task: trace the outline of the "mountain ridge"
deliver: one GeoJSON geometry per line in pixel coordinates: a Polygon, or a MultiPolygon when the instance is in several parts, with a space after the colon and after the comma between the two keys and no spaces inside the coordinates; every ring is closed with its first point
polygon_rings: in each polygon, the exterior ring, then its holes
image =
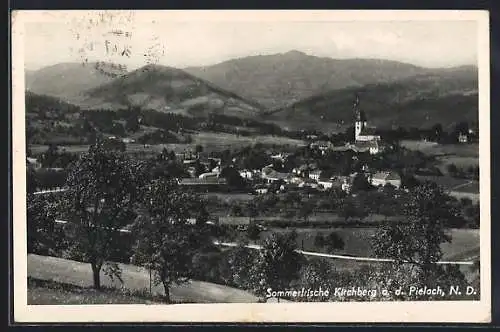
{"type": "Polygon", "coordinates": [[[126,66],[107,62],[97,62],[81,63],[65,62],[41,68],[35,71],[26,71],[25,74],[26,89],[37,94],[51,96],[60,98],[65,101],[71,102],[76,98],[84,91],[109,82],[115,78],[126,73],[126,66]]]}
{"type": "Polygon", "coordinates": [[[185,115],[207,116],[211,112],[244,117],[252,117],[263,110],[262,105],[241,97],[231,91],[227,91],[177,68],[159,65],[146,65],[123,75],[107,83],[84,92],[85,97],[77,103],[83,108],[109,108],[114,109],[132,106],[164,111],[176,112],[185,115]]]}
{"type": "Polygon", "coordinates": [[[227,90],[231,90],[242,96],[256,101],[271,109],[285,106],[314,95],[332,90],[365,85],[365,84],[387,82],[429,72],[438,72],[446,69],[437,69],[421,67],[411,64],[393,60],[356,58],[352,59],[336,59],[311,55],[301,51],[293,50],[287,52],[268,55],[255,55],[227,60],[210,66],[195,66],[184,68],[187,72],[211,82],[227,90]]]}
{"type": "Polygon", "coordinates": [[[351,87],[333,90],[306,98],[294,104],[271,110],[265,113],[263,117],[270,121],[283,123],[292,122],[302,125],[326,125],[330,123],[340,126],[352,123],[352,105],[356,94],[360,97],[361,107],[366,111],[371,123],[381,126],[396,125],[421,127],[440,122],[451,123],[460,119],[471,121],[476,121],[478,116],[478,85],[477,68],[465,66],[438,72],[422,74],[391,82],[365,84],[361,87],[351,87]]]}

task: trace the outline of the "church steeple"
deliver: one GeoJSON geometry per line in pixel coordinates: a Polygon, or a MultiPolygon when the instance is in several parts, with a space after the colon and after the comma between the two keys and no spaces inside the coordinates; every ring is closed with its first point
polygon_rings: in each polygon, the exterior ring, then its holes
{"type": "Polygon", "coordinates": [[[354,113],[355,117],[355,121],[358,122],[358,121],[365,122],[367,121],[366,116],[364,111],[360,109],[359,104],[360,103],[358,94],[356,94],[355,100],[353,106],[354,113]]]}
{"type": "Polygon", "coordinates": [[[358,138],[367,124],[367,121],[366,116],[363,110],[360,110],[359,105],[359,97],[357,93],[356,95],[353,107],[354,111],[355,119],[355,141],[358,141],[358,138]]]}

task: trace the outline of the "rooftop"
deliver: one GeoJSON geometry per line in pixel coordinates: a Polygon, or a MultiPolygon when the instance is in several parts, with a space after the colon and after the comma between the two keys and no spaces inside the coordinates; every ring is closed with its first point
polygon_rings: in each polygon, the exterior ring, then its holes
{"type": "Polygon", "coordinates": [[[231,225],[249,225],[251,220],[250,217],[241,216],[243,217],[235,216],[228,216],[226,217],[223,216],[219,217],[219,222],[220,224],[231,225]]]}
{"type": "Polygon", "coordinates": [[[226,178],[208,177],[206,178],[183,178],[179,180],[179,185],[217,185],[226,184],[226,178]]]}
{"type": "Polygon", "coordinates": [[[367,120],[365,112],[362,110],[358,110],[356,113],[356,121],[359,121],[366,122],[367,120]]]}
{"type": "Polygon", "coordinates": [[[401,180],[400,176],[395,172],[393,171],[388,171],[386,172],[378,172],[373,175],[373,179],[386,180],[401,180]]]}
{"type": "Polygon", "coordinates": [[[378,148],[379,146],[379,145],[378,141],[374,140],[372,141],[359,141],[354,144],[353,148],[359,150],[363,150],[373,148],[378,148]]]}
{"type": "Polygon", "coordinates": [[[370,127],[365,127],[367,128],[363,128],[363,129],[360,133],[360,135],[365,135],[363,136],[372,135],[377,135],[376,128],[370,127]]]}
{"type": "Polygon", "coordinates": [[[283,179],[283,180],[289,177],[290,176],[288,173],[284,173],[278,172],[274,170],[271,170],[271,171],[265,174],[266,179],[267,178],[276,179],[283,179]]]}

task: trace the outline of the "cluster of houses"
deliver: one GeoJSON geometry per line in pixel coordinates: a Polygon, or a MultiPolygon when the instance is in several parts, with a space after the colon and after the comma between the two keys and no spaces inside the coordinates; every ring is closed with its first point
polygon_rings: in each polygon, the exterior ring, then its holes
{"type": "MultiPolygon", "coordinates": [[[[277,183],[280,185],[277,189],[282,191],[288,189],[304,189],[327,190],[334,188],[339,188],[346,192],[350,192],[354,178],[356,177],[357,173],[353,173],[346,176],[341,175],[327,176],[326,173],[318,169],[311,165],[305,165],[293,169],[291,173],[287,173],[279,172],[273,169],[271,164],[259,171],[253,170],[254,171],[244,170],[240,171],[240,175],[249,180],[256,180],[260,185],[256,186],[255,192],[259,194],[267,193],[271,187],[276,188],[270,185],[277,183]]],[[[368,182],[377,187],[389,184],[397,188],[401,187],[401,178],[395,171],[388,171],[387,172],[365,173],[368,182]]]]}
{"type": "MultiPolygon", "coordinates": [[[[353,181],[357,173],[353,173],[347,176],[339,175],[333,175],[319,169],[316,164],[310,163],[294,168],[289,172],[280,171],[275,169],[273,164],[265,166],[260,169],[236,169],[240,176],[250,185],[252,193],[259,194],[264,194],[272,190],[276,191],[295,190],[328,190],[334,188],[339,188],[348,193],[351,189],[353,181]]],[[[228,187],[227,180],[221,174],[221,159],[206,156],[204,157],[199,154],[195,156],[187,154],[182,156],[184,165],[190,177],[178,179],[179,185],[204,192],[226,192],[232,189],[228,187]],[[203,166],[204,172],[197,175],[197,166],[203,166]]],[[[401,179],[397,173],[392,171],[370,173],[366,165],[363,170],[363,172],[370,183],[375,186],[383,186],[389,183],[398,189],[401,185],[401,179]]],[[[278,153],[271,156],[271,160],[278,160],[285,164],[290,154],[286,153],[278,153]]]]}
{"type": "MultiPolygon", "coordinates": [[[[242,169],[238,170],[241,177],[253,185],[253,193],[263,194],[271,190],[301,189],[327,190],[336,187],[348,192],[351,190],[353,180],[357,173],[346,176],[337,175],[331,176],[317,168],[314,164],[305,164],[286,173],[275,170],[272,164],[259,169],[242,169]]],[[[334,146],[332,142],[326,141],[314,140],[315,137],[309,137],[313,140],[308,147],[320,150],[324,155],[329,151],[342,151],[353,150],[357,152],[367,152],[374,154],[384,151],[385,146],[380,137],[376,132],[376,128],[369,127],[366,115],[359,107],[359,101],[357,97],[354,106],[354,125],[355,129],[354,136],[354,143],[343,146],[334,146]]],[[[208,171],[195,178],[196,168],[189,165],[198,163],[200,159],[186,156],[184,162],[191,177],[186,179],[180,179],[178,184],[194,188],[198,188],[204,191],[221,191],[227,188],[225,179],[220,176],[221,168],[221,160],[207,158],[201,162],[208,171]]],[[[392,171],[385,172],[369,173],[367,168],[363,168],[364,173],[371,184],[375,186],[382,186],[390,184],[398,188],[401,184],[401,179],[398,174],[392,171]]],[[[271,156],[271,160],[285,163],[290,154],[281,152],[271,156]]]]}

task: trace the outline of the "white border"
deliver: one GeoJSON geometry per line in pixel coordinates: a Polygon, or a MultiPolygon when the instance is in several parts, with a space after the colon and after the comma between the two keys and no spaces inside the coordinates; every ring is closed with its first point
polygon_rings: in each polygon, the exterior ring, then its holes
{"type": "MultiPolygon", "coordinates": [[[[491,322],[490,190],[490,146],[489,17],[488,11],[408,11],[402,10],[352,11],[200,11],[134,11],[134,19],[139,22],[165,19],[183,21],[189,20],[218,21],[322,21],[386,21],[423,20],[428,21],[469,20],[478,22],[479,111],[480,142],[480,194],[481,198],[480,247],[481,271],[481,301],[467,302],[400,302],[301,303],[257,304],[194,304],[172,305],[61,305],[44,306],[27,305],[26,198],[24,90],[24,23],[29,22],[45,22],[64,21],[84,15],[94,15],[100,11],[13,11],[12,16],[12,74],[13,204],[13,220],[14,302],[14,318],[16,322],[241,322],[370,322],[491,322]]],[[[117,13],[126,11],[106,11],[117,13]]]]}

